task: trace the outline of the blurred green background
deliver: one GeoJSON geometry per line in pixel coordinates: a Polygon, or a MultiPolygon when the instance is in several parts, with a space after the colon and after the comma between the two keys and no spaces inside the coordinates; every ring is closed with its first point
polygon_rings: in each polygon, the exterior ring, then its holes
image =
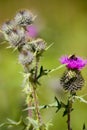
{"type": "MultiPolygon", "coordinates": [[[[50,69],[55,68],[60,64],[58,60],[61,55],[69,54],[74,54],[87,58],[87,1],[85,0],[0,0],[0,25],[8,19],[12,19],[15,15],[18,10],[23,9],[28,9],[34,12],[35,15],[37,15],[38,23],[38,27],[40,23],[40,25],[42,29],[41,30],[39,35],[49,44],[54,43],[53,45],[44,55],[41,62],[45,67],[46,68],[50,69]]],[[[18,64],[18,54],[16,51],[14,54],[12,49],[7,49],[5,48],[9,45],[7,44],[0,44],[0,123],[1,123],[5,122],[7,118],[10,118],[14,120],[19,120],[20,116],[24,114],[22,111],[25,106],[25,96],[22,91],[22,84],[23,76],[19,73],[23,71],[22,65],[18,64]]],[[[75,102],[73,106],[75,110],[72,113],[72,118],[71,118],[73,130],[82,130],[83,123],[87,123],[87,104],[82,103],[78,102],[75,102]]],[[[54,101],[54,97],[55,93],[50,90],[50,87],[47,86],[48,82],[47,83],[47,78],[50,79],[59,78],[64,70],[64,68],[60,70],[56,72],[55,72],[48,77],[44,77],[41,81],[45,83],[38,90],[38,94],[40,98],[40,103],[43,104],[51,103],[54,101]]],[[[49,128],[51,130],[67,130],[66,121],[66,117],[62,118],[62,113],[63,111],[58,112],[60,113],[55,113],[54,109],[49,110],[49,108],[46,112],[42,111],[43,118],[44,122],[47,122],[52,120],[53,124],[54,125],[49,128]]],[[[82,95],[87,93],[87,68],[82,69],[82,73],[85,79],[85,85],[82,90],[83,91],[78,92],[78,95],[82,95]]],[[[8,130],[5,128],[1,128],[0,130],[8,130]]],[[[13,128],[9,128],[12,130],[14,129],[13,128]]],[[[17,129],[16,127],[14,130],[18,130],[17,129]]],[[[22,128],[18,129],[19,130],[22,130],[22,128]]],[[[84,98],[87,99],[87,97],[84,98]]]]}

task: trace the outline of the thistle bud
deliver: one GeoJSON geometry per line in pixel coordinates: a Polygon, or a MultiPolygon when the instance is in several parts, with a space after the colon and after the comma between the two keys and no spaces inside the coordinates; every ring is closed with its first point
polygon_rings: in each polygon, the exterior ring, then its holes
{"type": "Polygon", "coordinates": [[[84,80],[82,76],[80,71],[78,70],[68,70],[64,72],[63,75],[60,80],[60,84],[62,85],[64,89],[69,91],[72,92],[76,92],[74,91],[79,90],[83,87],[84,83],[84,80]]]}

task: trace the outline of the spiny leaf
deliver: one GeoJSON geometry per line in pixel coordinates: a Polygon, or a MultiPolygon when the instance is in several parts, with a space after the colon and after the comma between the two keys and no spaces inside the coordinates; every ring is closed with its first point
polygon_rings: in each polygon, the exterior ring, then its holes
{"type": "Polygon", "coordinates": [[[42,65],[40,68],[39,76],[38,74],[37,79],[38,79],[43,76],[48,74],[50,71],[51,70],[44,69],[42,65]]]}
{"type": "Polygon", "coordinates": [[[57,103],[57,108],[56,112],[57,112],[62,108],[66,108],[66,105],[62,102],[60,102],[57,98],[56,96],[55,99],[57,103]]]}
{"type": "Polygon", "coordinates": [[[61,104],[57,98],[55,96],[55,100],[57,101],[57,108],[59,108],[55,111],[58,112],[61,108],[61,104]]]}
{"type": "Polygon", "coordinates": [[[87,104],[87,102],[83,97],[79,96],[74,96],[75,98],[80,100],[82,102],[87,104]]]}
{"type": "Polygon", "coordinates": [[[11,119],[7,118],[8,123],[11,125],[16,125],[16,126],[20,124],[22,120],[21,119],[17,122],[11,119]]]}
{"type": "MultiPolygon", "coordinates": [[[[68,108],[66,107],[63,113],[63,117],[67,115],[68,113],[68,108]]],[[[71,112],[75,109],[72,108],[70,112],[71,112]]]]}
{"type": "Polygon", "coordinates": [[[28,124],[29,122],[34,125],[37,126],[38,122],[38,121],[33,119],[29,117],[28,118],[27,116],[26,121],[28,124]]]}

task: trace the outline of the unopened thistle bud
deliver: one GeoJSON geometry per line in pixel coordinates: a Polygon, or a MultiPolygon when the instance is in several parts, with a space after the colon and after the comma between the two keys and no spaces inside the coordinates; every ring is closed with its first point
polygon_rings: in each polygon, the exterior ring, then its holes
{"type": "Polygon", "coordinates": [[[83,60],[82,58],[78,57],[77,57],[74,55],[73,55],[69,57],[67,56],[63,56],[60,60],[62,64],[66,64],[67,69],[64,73],[60,80],[60,84],[62,85],[64,89],[69,91],[72,92],[76,92],[74,91],[78,90],[82,88],[83,85],[84,87],[84,79],[81,74],[81,71],[80,70],[87,64],[87,60],[83,60]]]}
{"type": "Polygon", "coordinates": [[[14,19],[16,24],[17,25],[22,26],[26,26],[32,24],[34,16],[33,18],[33,16],[31,12],[27,10],[21,10],[23,11],[19,11],[16,15],[14,19]]]}

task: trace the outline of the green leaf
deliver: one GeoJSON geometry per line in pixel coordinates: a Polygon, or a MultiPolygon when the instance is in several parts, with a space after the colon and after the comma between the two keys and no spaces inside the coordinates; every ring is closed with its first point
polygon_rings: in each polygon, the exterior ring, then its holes
{"type": "Polygon", "coordinates": [[[63,113],[63,117],[68,114],[68,110],[66,108],[63,113]]]}
{"type": "MultiPolygon", "coordinates": [[[[68,108],[66,107],[63,113],[63,117],[67,115],[68,113],[68,108]]],[[[72,108],[70,112],[71,112],[75,109],[72,108]]]]}
{"type": "Polygon", "coordinates": [[[51,70],[44,69],[42,65],[40,68],[39,76],[38,74],[37,79],[37,80],[43,76],[48,74],[50,71],[51,70]]]}
{"type": "Polygon", "coordinates": [[[61,107],[61,102],[59,102],[59,101],[55,96],[55,99],[57,103],[57,108],[59,108],[55,111],[57,112],[61,109],[62,105],[61,107]]]}
{"type": "Polygon", "coordinates": [[[61,102],[56,98],[58,97],[55,97],[56,103],[57,101],[57,107],[56,105],[57,109],[56,112],[57,112],[62,108],[66,108],[66,105],[62,102],[61,102]]]}

